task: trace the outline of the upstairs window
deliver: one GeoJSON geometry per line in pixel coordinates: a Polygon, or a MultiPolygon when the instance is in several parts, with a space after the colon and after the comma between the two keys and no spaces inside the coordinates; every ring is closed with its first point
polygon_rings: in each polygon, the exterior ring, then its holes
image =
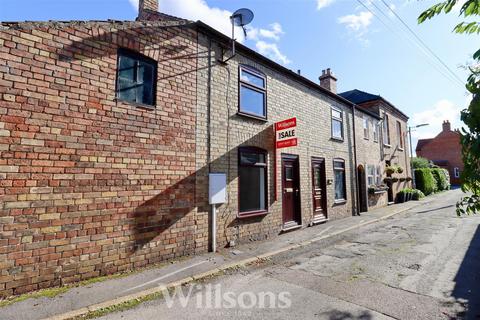
{"type": "Polygon", "coordinates": [[[335,194],[335,201],[338,202],[342,202],[346,200],[346,189],[345,166],[345,161],[341,159],[335,159],[333,163],[334,167],[334,172],[335,194]]]}
{"type": "Polygon", "coordinates": [[[389,118],[387,114],[384,114],[383,125],[383,141],[384,145],[390,145],[390,140],[389,123],[389,118]]]}
{"type": "Polygon", "coordinates": [[[155,92],[157,73],[157,62],[142,55],[122,49],[118,51],[117,74],[117,90],[116,95],[119,100],[146,105],[154,106],[155,102],[155,92]]]}
{"type": "Polygon", "coordinates": [[[251,147],[239,148],[239,209],[240,215],[247,215],[262,212],[266,212],[267,208],[267,167],[266,160],[267,152],[261,149],[251,147]]]}
{"type": "Polygon", "coordinates": [[[398,120],[397,122],[397,134],[399,141],[399,148],[402,149],[404,148],[403,137],[402,131],[401,124],[398,120]]]}
{"type": "Polygon", "coordinates": [[[331,118],[332,134],[332,138],[340,140],[343,140],[343,136],[344,132],[343,127],[343,113],[342,111],[332,107],[331,112],[331,118]]]}
{"type": "Polygon", "coordinates": [[[375,142],[378,142],[378,124],[374,119],[372,122],[373,137],[373,141],[375,142]]]}
{"type": "Polygon", "coordinates": [[[367,117],[365,115],[363,118],[363,127],[364,135],[364,139],[369,139],[369,121],[367,117]]]}
{"type": "Polygon", "coordinates": [[[242,66],[241,66],[239,71],[240,75],[239,80],[239,113],[261,118],[265,119],[267,118],[266,101],[266,77],[261,73],[252,69],[242,66]]]}

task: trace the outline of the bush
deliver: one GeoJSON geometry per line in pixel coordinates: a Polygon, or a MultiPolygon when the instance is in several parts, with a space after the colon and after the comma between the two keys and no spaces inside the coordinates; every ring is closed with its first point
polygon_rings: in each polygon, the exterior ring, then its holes
{"type": "Polygon", "coordinates": [[[406,201],[407,193],[405,189],[403,189],[399,191],[396,196],[396,202],[399,203],[404,203],[406,201]]]}
{"type": "Polygon", "coordinates": [[[444,169],[441,169],[445,177],[446,181],[446,189],[444,190],[450,190],[451,187],[450,178],[448,170],[444,169]]]}
{"type": "Polygon", "coordinates": [[[437,185],[436,181],[432,173],[431,169],[427,168],[421,168],[415,170],[415,179],[417,188],[421,191],[426,195],[430,195],[436,191],[437,185]]]}
{"type": "Polygon", "coordinates": [[[422,191],[421,191],[417,189],[413,189],[413,195],[412,199],[416,201],[417,201],[425,197],[425,196],[422,191]]]}
{"type": "Polygon", "coordinates": [[[444,169],[436,168],[432,168],[431,171],[436,182],[437,191],[439,191],[448,190],[449,188],[449,181],[448,181],[444,171],[446,170],[444,169]]]}
{"type": "Polygon", "coordinates": [[[419,157],[415,157],[411,159],[411,164],[414,169],[427,168],[429,167],[429,160],[425,158],[419,157]]]}

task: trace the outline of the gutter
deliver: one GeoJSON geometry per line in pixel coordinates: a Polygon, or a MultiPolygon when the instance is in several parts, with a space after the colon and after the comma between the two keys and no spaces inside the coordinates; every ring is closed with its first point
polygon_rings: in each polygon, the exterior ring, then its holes
{"type": "MultiPolygon", "coordinates": [[[[240,43],[236,43],[236,51],[241,52],[248,57],[255,59],[274,70],[285,75],[290,79],[295,80],[300,83],[315,90],[319,91],[323,94],[328,96],[333,99],[349,106],[354,106],[355,104],[348,100],[322,87],[318,84],[279,64],[262,55],[240,43]]],[[[201,21],[198,21],[192,24],[199,30],[215,38],[218,43],[226,47],[231,47],[231,39],[227,36],[206,24],[201,21]]]]}

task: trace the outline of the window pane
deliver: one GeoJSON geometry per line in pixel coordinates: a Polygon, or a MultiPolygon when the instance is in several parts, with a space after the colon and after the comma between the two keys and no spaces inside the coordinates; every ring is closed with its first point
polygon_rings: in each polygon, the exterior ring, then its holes
{"type": "Polygon", "coordinates": [[[335,161],[334,162],[334,168],[337,169],[344,169],[344,162],[342,161],[337,161],[339,160],[335,161]]]}
{"type": "Polygon", "coordinates": [[[265,82],[263,78],[255,75],[254,74],[249,72],[242,69],[241,72],[241,80],[245,82],[247,82],[259,87],[264,88],[265,88],[265,82]]]}
{"type": "Polygon", "coordinates": [[[342,117],[342,113],[339,111],[335,109],[332,109],[332,117],[339,118],[341,119],[342,117]]]}
{"type": "Polygon", "coordinates": [[[119,78],[118,86],[119,93],[118,91],[118,96],[120,99],[132,102],[136,102],[136,86],[134,82],[130,80],[119,78]]]}
{"type": "Polygon", "coordinates": [[[345,190],[344,181],[344,171],[339,170],[335,170],[334,175],[335,173],[335,199],[337,200],[341,199],[345,199],[344,188],[345,190]]]}
{"type": "Polygon", "coordinates": [[[119,78],[127,79],[131,81],[136,81],[135,76],[135,60],[127,56],[120,56],[119,59],[119,78]]]}
{"type": "Polygon", "coordinates": [[[322,185],[321,177],[321,173],[320,168],[316,167],[314,170],[314,179],[315,187],[321,187],[322,185]]]}
{"type": "Polygon", "coordinates": [[[154,70],[152,66],[141,63],[139,70],[139,79],[144,84],[141,87],[141,91],[138,96],[141,101],[138,101],[145,104],[153,104],[154,98],[153,100],[154,70]]]}
{"type": "Polygon", "coordinates": [[[265,117],[264,98],[264,93],[253,90],[245,86],[240,85],[240,111],[245,112],[263,117],[265,117]]]}
{"type": "Polygon", "coordinates": [[[380,166],[377,166],[376,169],[376,181],[377,185],[381,185],[382,183],[381,170],[380,166]]]}
{"type": "Polygon", "coordinates": [[[239,194],[240,200],[240,212],[244,212],[262,210],[266,210],[265,191],[265,168],[261,167],[240,167],[239,173],[240,185],[240,190],[239,194]]]}
{"type": "Polygon", "coordinates": [[[293,179],[293,167],[285,167],[285,179],[288,181],[292,181],[293,179]]]}
{"type": "Polygon", "coordinates": [[[332,131],[333,137],[338,138],[343,138],[342,129],[342,122],[338,120],[334,119],[332,119],[332,131]]]}
{"type": "Polygon", "coordinates": [[[265,164],[265,154],[261,153],[250,152],[242,151],[240,154],[240,159],[241,165],[250,165],[261,164],[265,164]]]}

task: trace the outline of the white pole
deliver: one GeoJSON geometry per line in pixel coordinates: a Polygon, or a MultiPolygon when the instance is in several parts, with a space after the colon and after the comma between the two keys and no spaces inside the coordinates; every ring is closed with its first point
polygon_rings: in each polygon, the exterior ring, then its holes
{"type": "Polygon", "coordinates": [[[213,204],[212,207],[212,252],[216,252],[216,214],[216,204],[213,204]]]}

